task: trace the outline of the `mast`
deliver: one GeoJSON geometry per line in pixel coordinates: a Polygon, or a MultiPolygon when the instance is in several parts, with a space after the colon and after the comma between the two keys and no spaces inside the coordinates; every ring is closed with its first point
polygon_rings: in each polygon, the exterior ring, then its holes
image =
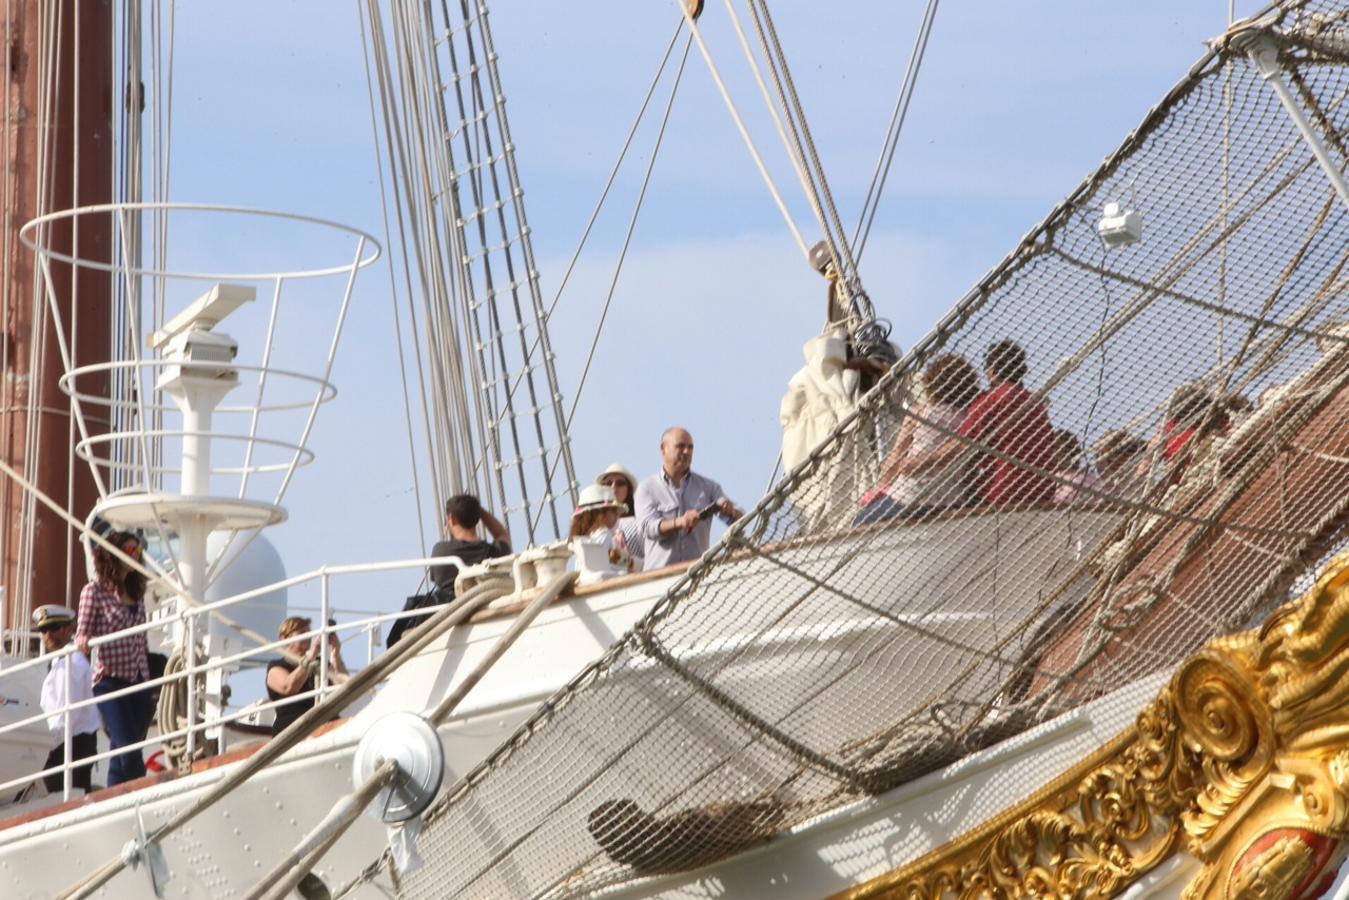
{"type": "MultiPolygon", "coordinates": [[[[78,518],[88,513],[98,496],[90,468],[76,460],[69,400],[57,384],[63,370],[52,313],[45,301],[33,253],[21,244],[17,235],[24,223],[46,212],[113,200],[113,64],[114,12],[112,0],[52,4],[37,0],[17,0],[6,4],[6,45],[11,49],[5,76],[4,144],[0,154],[3,261],[0,283],[3,333],[0,360],[4,373],[0,419],[0,457],[78,518]]],[[[0,480],[0,583],[5,591],[0,629],[24,628],[33,605],[52,602],[71,603],[84,574],[81,545],[66,524],[8,478],[0,480]]],[[[110,351],[111,291],[106,274],[59,265],[50,271],[64,336],[76,361],[106,360],[110,351]]],[[[62,252],[105,261],[113,257],[106,217],[85,216],[54,223],[47,243],[62,252]]],[[[80,384],[82,389],[107,394],[107,376],[80,384]]],[[[106,420],[91,418],[87,422],[94,431],[106,430],[106,420]]]]}

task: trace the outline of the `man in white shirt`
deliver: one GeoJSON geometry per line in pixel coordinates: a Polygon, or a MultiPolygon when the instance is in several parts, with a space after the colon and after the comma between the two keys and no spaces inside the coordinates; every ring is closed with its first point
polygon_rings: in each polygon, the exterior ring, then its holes
{"type": "Polygon", "coordinates": [[[707,550],[710,542],[710,516],[716,514],[729,524],[744,514],[727,497],[718,483],[691,470],[693,455],[693,438],[685,428],[671,427],[663,433],[660,445],[662,469],[639,484],[636,494],[636,516],[644,543],[644,571],[699,558],[707,550]]]}
{"type": "MultiPolygon", "coordinates": [[[[88,658],[77,650],[52,660],[42,686],[40,702],[56,744],[47,757],[44,769],[61,766],[65,759],[66,716],[70,717],[72,760],[77,761],[95,755],[97,751],[97,733],[102,724],[96,704],[64,712],[66,705],[93,699],[91,667],[88,658]]],[[[76,612],[68,607],[50,604],[37,608],[33,615],[36,628],[41,634],[45,654],[55,654],[72,641],[75,633],[76,612]]],[[[71,775],[71,786],[90,791],[92,763],[73,768],[71,775]]],[[[44,776],[44,783],[49,793],[58,793],[64,788],[63,772],[57,771],[44,776]]]]}

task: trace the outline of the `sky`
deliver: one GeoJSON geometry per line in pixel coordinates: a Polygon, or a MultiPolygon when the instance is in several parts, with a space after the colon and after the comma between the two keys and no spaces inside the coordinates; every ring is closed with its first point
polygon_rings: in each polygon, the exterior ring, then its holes
{"type": "MultiPolygon", "coordinates": [[[[879,315],[894,323],[893,339],[907,349],[1110,153],[1226,26],[1227,3],[1142,0],[1127,4],[945,1],[941,6],[861,273],[879,315]]],[[[667,425],[684,424],[696,437],[695,469],[718,479],[741,506],[753,505],[768,485],[780,445],[777,405],[824,313],[824,283],[802,260],[694,48],[572,431],[572,449],[582,484],[616,460],[642,476],[658,469],[658,436],[667,425]]],[[[231,4],[179,4],[174,18],[171,199],[280,209],[328,218],[385,238],[357,4],[330,0],[242,0],[231,4]]],[[[491,18],[545,302],[554,292],[679,16],[673,0],[599,0],[584,4],[516,0],[494,4],[491,18]]],[[[438,524],[414,502],[386,258],[360,275],[332,379],[341,393],[320,411],[311,443],[318,459],[299,473],[285,500],[291,519],[268,534],[293,575],[327,564],[419,557],[438,524]]],[[[856,223],[923,10],[924,3],[784,0],[773,5],[777,25],[843,220],[856,223]]],[[[655,133],[644,128],[550,327],[565,406],[572,400],[655,133]]],[[[819,236],[739,51],[723,3],[709,0],[701,23],[712,53],[809,242],[819,236]]],[[[417,585],[405,577],[343,592],[343,606],[394,609],[417,585]]],[[[317,300],[290,324],[310,337],[301,352],[311,371],[338,297],[317,300]]],[[[325,254],[298,240],[267,240],[269,251],[294,248],[300,267],[325,254]]],[[[1258,8],[1242,2],[1238,17],[1258,8]]]]}

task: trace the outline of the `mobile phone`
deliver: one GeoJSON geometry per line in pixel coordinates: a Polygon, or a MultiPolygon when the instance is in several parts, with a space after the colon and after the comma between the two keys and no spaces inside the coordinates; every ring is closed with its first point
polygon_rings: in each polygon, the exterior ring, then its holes
{"type": "Polygon", "coordinates": [[[705,520],[717,514],[720,510],[720,505],[717,503],[712,503],[700,510],[699,515],[699,520],[705,520]]]}

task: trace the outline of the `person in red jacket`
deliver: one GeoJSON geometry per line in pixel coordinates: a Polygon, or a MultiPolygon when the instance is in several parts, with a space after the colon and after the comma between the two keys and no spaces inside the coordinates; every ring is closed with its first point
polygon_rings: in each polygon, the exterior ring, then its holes
{"type": "Polygon", "coordinates": [[[1023,382],[1028,370],[1024,350],[1013,341],[1003,340],[991,346],[985,354],[985,373],[990,386],[979,394],[966,411],[958,433],[965,441],[952,439],[922,462],[922,470],[944,464],[959,453],[973,453],[979,472],[979,492],[983,503],[997,507],[1049,505],[1053,499],[1055,482],[1045,474],[1055,470],[1056,459],[1054,431],[1045,403],[1025,388],[1023,382]],[[978,444],[988,449],[981,453],[978,444]]]}
{"type": "Polygon", "coordinates": [[[981,491],[985,502],[993,506],[1032,505],[1053,502],[1054,482],[1025,466],[1051,472],[1055,467],[1055,437],[1045,403],[1032,395],[1022,384],[1028,369],[1023,348],[1009,340],[1003,340],[990,347],[985,356],[986,375],[991,386],[977,397],[967,412],[960,431],[963,436],[987,445],[1010,460],[991,454],[981,457],[980,464],[985,473],[981,491]]]}

